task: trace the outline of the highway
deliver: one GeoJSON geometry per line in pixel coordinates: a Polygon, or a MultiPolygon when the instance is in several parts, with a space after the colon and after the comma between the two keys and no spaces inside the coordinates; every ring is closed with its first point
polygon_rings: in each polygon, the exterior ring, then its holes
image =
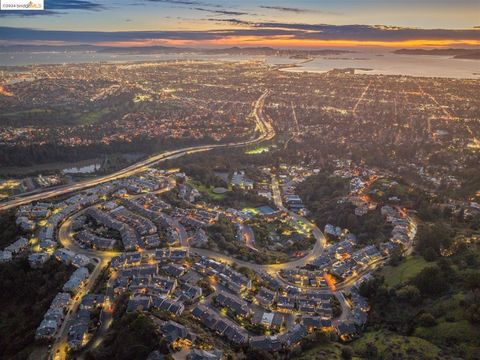
{"type": "Polygon", "coordinates": [[[152,166],[164,161],[181,157],[187,155],[219,148],[230,148],[247,146],[271,139],[275,136],[275,131],[272,124],[267,121],[263,113],[263,108],[266,97],[270,94],[267,89],[253,105],[251,117],[255,120],[256,128],[261,133],[258,137],[248,140],[224,144],[204,145],[189,147],[181,149],[164,152],[150,157],[125,168],[117,172],[104,176],[84,181],[69,185],[57,187],[53,189],[49,189],[38,193],[21,196],[20,195],[13,199],[0,204],[0,211],[4,211],[10,209],[36,201],[43,200],[81,190],[114,180],[131,176],[143,172],[152,166]]]}
{"type": "MultiPolygon", "coordinates": [[[[207,151],[217,148],[226,148],[241,147],[272,139],[275,135],[275,131],[271,123],[266,120],[263,113],[264,102],[270,91],[265,91],[253,105],[253,109],[250,116],[255,120],[256,128],[260,133],[258,137],[250,140],[233,143],[190,147],[162,153],[151,157],[110,175],[81,182],[68,186],[60,187],[14,199],[0,205],[0,211],[9,209],[32,202],[78,191],[104,183],[118,179],[131,176],[144,171],[149,167],[160,162],[199,152],[207,151]]],[[[79,294],[71,301],[64,320],[54,340],[50,353],[50,359],[66,359],[68,329],[81,301],[81,297],[91,289],[104,267],[107,266],[112,257],[120,254],[120,252],[110,251],[99,251],[92,249],[84,249],[74,239],[72,233],[72,219],[83,211],[81,211],[64,221],[59,227],[57,237],[60,244],[64,247],[78,254],[82,254],[90,257],[96,261],[96,265],[79,294]]],[[[101,334],[97,334],[97,341],[101,341],[103,335],[106,331],[111,320],[110,314],[105,314],[101,328],[101,334]]],[[[180,230],[183,245],[188,247],[185,231],[182,226],[180,230]]],[[[168,191],[168,187],[159,191],[168,191]]]]}
{"type": "MultiPolygon", "coordinates": [[[[84,181],[69,185],[52,188],[45,191],[25,194],[0,204],[0,211],[11,209],[28,203],[83,190],[104,183],[131,176],[146,171],[149,167],[164,161],[219,148],[229,148],[242,147],[270,140],[276,135],[272,124],[267,119],[263,112],[264,103],[270,91],[265,91],[253,104],[252,112],[250,116],[255,122],[258,136],[249,140],[224,144],[194,146],[181,149],[163,152],[136,163],[112,174],[84,181]]],[[[90,291],[113,256],[121,254],[117,251],[100,251],[88,248],[82,248],[74,239],[72,229],[72,219],[81,214],[83,209],[63,222],[58,229],[57,238],[62,246],[78,254],[86,255],[94,260],[95,266],[81,291],[73,298],[69,306],[64,320],[55,338],[51,349],[49,359],[67,359],[67,340],[69,327],[78,309],[82,296],[90,291]]],[[[326,238],[319,228],[307,219],[286,208],[283,204],[281,193],[277,177],[272,174],[271,184],[274,202],[279,210],[288,214],[293,221],[303,223],[306,228],[310,230],[316,241],[313,247],[306,256],[286,263],[263,265],[242,261],[232,257],[209,250],[204,249],[190,248],[190,253],[211,258],[230,264],[235,263],[240,266],[244,266],[261,273],[267,273],[279,279],[287,285],[291,285],[279,276],[279,271],[303,267],[322,254],[327,246],[326,238]]],[[[327,293],[335,295],[338,299],[342,308],[342,315],[338,321],[345,320],[351,318],[351,313],[349,305],[341,291],[349,288],[360,277],[373,270],[382,263],[384,258],[377,262],[373,263],[363,272],[342,283],[337,285],[335,289],[324,288],[320,289],[301,287],[304,291],[311,292],[327,293]]],[[[100,327],[88,348],[95,348],[101,343],[112,321],[112,308],[102,310],[100,327]]],[[[250,228],[244,228],[243,232],[246,245],[254,251],[254,235],[250,228]]],[[[182,239],[181,243],[182,247],[188,247],[187,235],[184,228],[180,224],[176,223],[182,239]]],[[[110,277],[107,288],[107,293],[111,295],[112,278],[110,277]]],[[[155,254],[155,249],[143,252],[150,255],[155,254]]],[[[169,191],[169,187],[159,191],[169,191]]]]}
{"type": "MultiPolygon", "coordinates": [[[[253,105],[253,110],[251,116],[255,119],[256,127],[260,132],[260,136],[254,139],[237,143],[192,147],[163,153],[149,158],[111,175],[78,183],[68,187],[59,188],[3,203],[0,209],[3,210],[33,201],[81,190],[89,187],[120,178],[130,176],[145,171],[147,167],[166,160],[204,151],[208,151],[215,148],[244,146],[271,139],[276,135],[272,125],[264,119],[263,108],[265,98],[269,95],[267,90],[253,105]]],[[[81,292],[74,298],[69,307],[64,321],[54,341],[50,354],[50,359],[66,359],[68,328],[78,308],[82,296],[90,291],[100,275],[103,268],[107,266],[112,257],[122,253],[115,251],[100,251],[82,247],[73,239],[72,224],[72,219],[81,214],[82,210],[62,223],[58,230],[58,241],[65,247],[79,254],[86,255],[95,260],[96,265],[81,292]]],[[[204,249],[191,248],[189,252],[201,256],[207,256],[226,263],[233,263],[250,268],[256,271],[270,274],[277,277],[280,270],[301,267],[322,254],[326,246],[326,238],[317,226],[305,218],[287,209],[283,206],[280,190],[276,177],[272,175],[272,188],[275,203],[280,210],[287,212],[294,221],[301,222],[310,229],[316,240],[314,247],[305,257],[287,263],[263,265],[241,261],[235,258],[204,249]]],[[[111,309],[102,312],[102,323],[90,347],[96,347],[102,340],[111,322],[111,309]]],[[[329,293],[336,295],[340,302],[344,313],[343,318],[350,316],[350,310],[342,295],[325,287],[324,289],[310,289],[306,291],[329,293]]],[[[144,253],[154,254],[155,250],[149,250],[144,253]]],[[[181,241],[184,247],[188,246],[187,241],[181,241]]],[[[159,191],[169,191],[167,188],[159,191]]]]}

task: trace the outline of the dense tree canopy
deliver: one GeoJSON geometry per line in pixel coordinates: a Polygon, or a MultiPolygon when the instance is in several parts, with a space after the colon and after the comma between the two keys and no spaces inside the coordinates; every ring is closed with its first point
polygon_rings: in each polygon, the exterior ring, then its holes
{"type": "Polygon", "coordinates": [[[19,259],[10,263],[0,264],[0,282],[1,286],[0,297],[0,349],[0,359],[26,359],[34,342],[35,331],[56,294],[61,290],[63,285],[68,279],[73,269],[52,259],[45,264],[41,269],[31,269],[26,259],[19,259]]]}

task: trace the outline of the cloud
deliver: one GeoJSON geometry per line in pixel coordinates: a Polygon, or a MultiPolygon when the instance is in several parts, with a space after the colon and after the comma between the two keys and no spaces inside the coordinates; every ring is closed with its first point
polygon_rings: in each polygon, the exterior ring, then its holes
{"type": "Polygon", "coordinates": [[[196,7],[191,9],[204,12],[209,12],[209,13],[222,15],[235,16],[249,15],[250,14],[246,12],[234,11],[221,10],[213,9],[208,9],[196,7]]]}
{"type": "Polygon", "coordinates": [[[308,13],[314,13],[328,15],[338,15],[340,14],[336,12],[324,11],[317,9],[311,9],[295,7],[273,6],[271,6],[261,5],[260,8],[269,10],[273,10],[282,12],[293,13],[301,14],[308,13]]]}
{"type": "Polygon", "coordinates": [[[53,11],[45,10],[24,10],[26,11],[18,10],[9,10],[7,11],[0,11],[0,17],[25,17],[40,16],[45,15],[56,16],[61,15],[66,13],[64,12],[53,11]]]}
{"type": "Polygon", "coordinates": [[[11,41],[52,41],[75,42],[86,42],[90,43],[122,41],[139,41],[167,39],[186,40],[207,40],[217,38],[219,35],[205,31],[120,31],[114,32],[92,31],[73,31],[51,30],[44,30],[28,28],[0,27],[0,40],[11,41]]]}
{"type": "Polygon", "coordinates": [[[250,21],[233,18],[226,18],[228,19],[223,18],[221,19],[203,19],[207,21],[208,21],[225,23],[235,25],[241,25],[248,26],[250,27],[256,24],[250,21]]]}
{"type": "Polygon", "coordinates": [[[194,0],[145,0],[149,2],[160,3],[164,3],[176,5],[195,6],[202,6],[215,7],[219,8],[222,6],[215,4],[213,4],[206,2],[194,0]]]}
{"type": "Polygon", "coordinates": [[[397,42],[418,40],[441,41],[445,40],[456,41],[470,40],[474,42],[480,43],[480,29],[472,29],[453,30],[447,29],[425,29],[394,27],[381,25],[372,26],[368,25],[340,25],[318,24],[288,23],[264,22],[255,23],[232,18],[214,20],[220,22],[246,26],[242,28],[198,31],[122,31],[112,32],[90,31],[73,31],[45,30],[26,28],[0,27],[0,40],[11,42],[58,41],[77,43],[124,42],[181,41],[191,42],[214,41],[220,41],[244,37],[268,39],[281,38],[293,41],[302,41],[306,42],[327,41],[382,42],[397,42]]]}
{"type": "Polygon", "coordinates": [[[480,32],[477,28],[456,30],[452,29],[429,29],[413,28],[383,25],[358,25],[360,24],[346,25],[316,24],[298,23],[262,22],[255,22],[232,18],[228,19],[212,19],[209,21],[218,21],[228,23],[235,25],[241,25],[256,29],[271,30],[278,30],[280,35],[289,33],[301,39],[322,40],[393,41],[403,41],[416,39],[435,40],[442,40],[446,39],[455,40],[466,40],[464,39],[480,40],[480,32]]]}
{"type": "Polygon", "coordinates": [[[184,5],[190,5],[188,6],[195,5],[201,5],[201,3],[197,1],[181,0],[148,0],[146,1],[152,2],[167,3],[171,4],[184,5]]]}
{"type": "Polygon", "coordinates": [[[304,13],[312,10],[309,10],[302,8],[285,7],[277,6],[260,6],[260,8],[272,10],[276,10],[286,12],[300,13],[304,13]]]}
{"type": "Polygon", "coordinates": [[[147,0],[145,1],[156,3],[163,3],[176,5],[189,6],[191,10],[201,11],[217,15],[236,16],[251,15],[255,15],[244,11],[228,10],[232,7],[224,7],[223,5],[215,4],[203,1],[195,0],[147,0]]]}

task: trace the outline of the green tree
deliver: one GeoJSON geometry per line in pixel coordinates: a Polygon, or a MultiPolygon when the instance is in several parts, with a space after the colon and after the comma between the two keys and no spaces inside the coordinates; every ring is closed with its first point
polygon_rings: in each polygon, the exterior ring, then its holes
{"type": "Polygon", "coordinates": [[[480,304],[476,303],[478,304],[473,304],[468,307],[465,311],[465,315],[466,317],[471,323],[478,324],[480,323],[480,304]]]}
{"type": "Polygon", "coordinates": [[[352,349],[348,346],[343,346],[341,351],[341,355],[342,359],[348,360],[352,359],[353,353],[352,349]]]}
{"type": "Polygon", "coordinates": [[[442,222],[432,224],[421,224],[418,229],[416,237],[416,249],[423,255],[426,250],[430,248],[438,255],[440,254],[442,249],[449,248],[452,242],[453,238],[452,229],[442,222]]]}
{"type": "Polygon", "coordinates": [[[448,284],[444,280],[444,278],[438,266],[427,266],[412,280],[413,284],[417,286],[417,287],[423,295],[430,296],[437,295],[447,290],[448,284]]]}
{"type": "Polygon", "coordinates": [[[420,326],[427,327],[432,327],[436,325],[436,320],[431,313],[423,313],[419,318],[418,323],[419,321],[420,326]]]}
{"type": "Polygon", "coordinates": [[[427,247],[427,248],[423,250],[422,255],[425,260],[429,262],[431,262],[435,261],[438,257],[438,255],[436,251],[431,247],[427,247]]]}
{"type": "Polygon", "coordinates": [[[480,272],[479,270],[471,269],[467,269],[463,271],[462,270],[460,277],[463,281],[466,287],[473,290],[474,289],[480,288],[480,272]]]}
{"type": "Polygon", "coordinates": [[[421,293],[417,287],[413,285],[407,285],[396,291],[397,298],[398,297],[402,302],[407,302],[412,305],[417,305],[421,303],[422,301],[421,293]]]}

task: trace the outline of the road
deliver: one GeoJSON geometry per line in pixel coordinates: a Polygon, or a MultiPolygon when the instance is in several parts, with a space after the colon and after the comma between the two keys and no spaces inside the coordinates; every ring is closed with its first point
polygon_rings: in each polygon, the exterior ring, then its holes
{"type": "Polygon", "coordinates": [[[272,174],[271,176],[272,180],[271,186],[272,188],[273,199],[275,204],[280,211],[289,211],[284,207],[278,180],[276,176],[272,174]]]}
{"type": "Polygon", "coordinates": [[[294,105],[292,100],[291,104],[292,112],[295,123],[296,130],[292,131],[292,136],[285,142],[284,149],[287,149],[290,141],[295,139],[300,135],[300,131],[299,127],[298,118],[297,118],[294,105]]]}
{"type": "Polygon", "coordinates": [[[178,220],[171,218],[179,237],[180,246],[184,247],[188,247],[189,246],[188,241],[188,235],[186,230],[184,226],[180,224],[180,223],[178,220]]]}
{"type": "MultiPolygon", "coordinates": [[[[209,257],[222,262],[231,264],[235,263],[240,266],[244,266],[252,269],[260,273],[267,273],[280,279],[286,285],[293,285],[281,279],[278,275],[280,270],[285,269],[291,269],[304,266],[316,257],[322,254],[326,246],[326,238],[317,226],[305,218],[293,212],[289,211],[284,207],[278,182],[276,176],[272,176],[272,191],[275,204],[282,211],[287,212],[294,221],[301,222],[312,231],[312,233],[316,240],[315,244],[309,254],[302,258],[289,262],[278,264],[262,265],[239,260],[233,257],[218,253],[210,250],[204,249],[191,248],[190,253],[195,255],[209,257]]],[[[360,277],[372,271],[383,263],[386,260],[382,258],[368,266],[368,268],[355,276],[337,285],[336,289],[302,287],[303,291],[327,294],[332,294],[337,297],[342,309],[342,315],[336,322],[351,319],[351,309],[342,292],[349,289],[360,277]]],[[[59,229],[58,236],[59,242],[65,247],[82,254],[92,257],[100,258],[103,263],[108,263],[112,256],[118,255],[121,253],[112,251],[108,252],[98,251],[91,249],[83,249],[75,242],[71,229],[72,217],[63,223],[59,229]]],[[[102,323],[94,339],[89,348],[98,346],[101,342],[111,323],[111,313],[102,312],[102,323]]],[[[66,320],[57,340],[54,350],[60,349],[59,358],[62,358],[66,336],[66,320]]],[[[92,279],[89,279],[89,283],[93,284],[99,273],[95,271],[92,275],[92,279]]],[[[79,306],[75,302],[72,306],[72,310],[68,315],[73,316],[75,309],[79,306]]],[[[154,254],[154,250],[149,250],[145,252],[150,255],[154,254]]],[[[82,211],[74,215],[74,217],[80,215],[82,211]]],[[[96,270],[103,267],[97,266],[96,270]]],[[[169,190],[163,189],[159,192],[169,190]]]]}
{"type": "Polygon", "coordinates": [[[58,232],[57,237],[62,246],[78,254],[86,255],[95,261],[96,264],[94,269],[90,274],[85,285],[72,300],[69,305],[63,322],[54,340],[50,353],[50,359],[65,359],[67,354],[67,340],[69,327],[77,311],[83,296],[89,292],[95,283],[103,268],[107,266],[112,257],[119,253],[113,252],[101,252],[90,249],[84,249],[77,243],[73,237],[72,226],[72,219],[82,213],[81,211],[70,218],[69,218],[60,225],[58,232]]]}
{"type": "MultiPolygon", "coordinates": [[[[244,266],[252,269],[260,273],[266,273],[278,277],[279,270],[300,267],[305,265],[314,258],[322,253],[326,244],[326,240],[323,234],[316,226],[306,219],[284,208],[280,197],[278,182],[273,177],[272,188],[277,200],[276,203],[280,209],[287,211],[292,218],[296,221],[302,221],[305,225],[311,229],[316,241],[315,245],[309,254],[303,258],[280,264],[263,265],[242,261],[232,257],[209,250],[204,249],[190,248],[190,253],[195,255],[209,257],[222,262],[231,264],[235,263],[240,266],[244,266]]],[[[58,240],[65,247],[75,252],[97,259],[98,263],[81,294],[87,293],[91,288],[100,274],[102,268],[108,264],[112,257],[121,254],[121,252],[111,251],[99,251],[88,248],[82,248],[75,240],[73,236],[72,226],[72,222],[75,217],[81,215],[82,210],[62,223],[58,231],[58,240]]],[[[51,358],[58,359],[64,359],[66,355],[66,347],[68,331],[68,326],[76,311],[79,305],[81,297],[79,296],[71,304],[68,313],[52,348],[51,354],[56,356],[51,358]]],[[[101,343],[112,321],[111,312],[111,308],[110,311],[102,311],[101,324],[93,340],[90,344],[88,348],[95,348],[101,343]]],[[[340,291],[333,291],[328,288],[316,289],[309,288],[304,290],[309,292],[326,293],[335,295],[339,300],[342,310],[342,320],[351,318],[351,311],[343,295],[340,291]]],[[[156,250],[147,250],[146,254],[153,255],[156,250]]],[[[111,288],[112,279],[111,277],[107,291],[111,288]]],[[[283,281],[287,285],[292,285],[283,281]]]]}
{"type": "MultiPolygon", "coordinates": [[[[51,349],[50,356],[51,359],[66,359],[67,342],[69,326],[73,319],[80,303],[81,297],[89,291],[98,278],[103,268],[108,265],[112,257],[122,254],[117,251],[99,251],[89,248],[83,248],[74,239],[72,228],[72,223],[77,217],[82,215],[85,209],[82,209],[60,224],[57,234],[58,242],[64,247],[76,253],[87,256],[95,260],[97,264],[94,270],[90,275],[85,286],[79,296],[76,296],[70,304],[68,311],[55,339],[51,349]]],[[[90,342],[89,348],[96,347],[100,344],[112,321],[112,309],[103,309],[100,318],[100,326],[95,335],[94,341],[90,342]]],[[[107,288],[107,297],[113,298],[112,286],[114,277],[110,277],[107,288]]],[[[165,187],[152,193],[159,194],[171,190],[173,186],[171,182],[165,187]]],[[[181,232],[182,237],[186,243],[186,237],[181,232]]],[[[183,230],[186,234],[184,227],[178,224],[183,230]]],[[[138,197],[143,195],[139,195],[132,198],[138,197]]]]}
{"type": "Polygon", "coordinates": [[[181,149],[164,152],[150,157],[125,168],[117,172],[104,176],[80,182],[70,185],[62,186],[37,193],[24,196],[19,196],[0,205],[0,211],[4,211],[10,209],[36,201],[58,196],[81,190],[114,180],[131,176],[142,172],[146,170],[150,167],[164,161],[181,157],[187,155],[211,150],[219,148],[230,148],[246,146],[272,139],[275,135],[275,131],[272,124],[267,121],[263,113],[263,108],[266,97],[270,94],[267,89],[253,105],[253,109],[250,116],[255,120],[256,128],[261,133],[258,137],[248,140],[223,144],[193,146],[181,149]]]}
{"type": "MultiPolygon", "coordinates": [[[[108,264],[112,257],[120,254],[120,252],[112,251],[99,251],[81,248],[73,237],[72,228],[72,216],[61,225],[58,232],[58,240],[65,247],[77,253],[96,259],[97,263],[80,294],[72,301],[65,319],[52,347],[51,358],[62,359],[66,358],[68,327],[80,304],[81,296],[91,290],[102,270],[108,264]]],[[[244,142],[221,145],[197,147],[168,152],[153,157],[131,166],[117,173],[101,178],[77,184],[67,189],[55,189],[56,195],[51,195],[49,191],[43,194],[48,197],[58,195],[58,191],[65,193],[78,190],[121,177],[133,175],[146,169],[147,164],[152,165],[158,162],[197,152],[204,151],[219,147],[232,147],[243,146],[272,138],[275,134],[271,124],[264,120],[263,105],[268,92],[264,92],[253,106],[252,116],[256,119],[257,128],[261,134],[258,138],[244,142]]],[[[278,272],[283,269],[291,269],[304,266],[311,261],[322,254],[326,246],[326,238],[317,226],[305,218],[284,208],[278,181],[275,176],[272,176],[272,190],[275,203],[280,210],[287,212],[294,221],[303,223],[312,233],[316,240],[314,247],[305,257],[281,264],[262,265],[241,261],[235,258],[204,249],[190,249],[190,253],[202,256],[207,256],[222,262],[233,263],[250,268],[258,272],[268,273],[278,277],[278,272]]],[[[93,342],[90,346],[95,347],[100,344],[111,322],[111,311],[102,311],[102,322],[93,342]]],[[[338,291],[332,291],[326,287],[325,289],[312,289],[308,291],[334,294],[339,299],[343,312],[342,318],[349,318],[350,309],[342,294],[338,291]]],[[[146,252],[153,254],[155,250],[150,250],[146,252]]],[[[17,201],[23,202],[28,198],[25,198],[17,201]]],[[[188,246],[188,243],[181,245],[188,246]]],[[[73,216],[78,216],[80,212],[73,216]]]]}
{"type": "Polygon", "coordinates": [[[287,212],[292,219],[297,222],[303,222],[307,228],[311,230],[316,241],[314,246],[306,256],[292,261],[278,264],[274,264],[262,265],[239,260],[233,257],[215,252],[210,250],[204,249],[191,248],[190,252],[197,255],[209,257],[229,264],[233,263],[250,268],[259,272],[268,273],[277,277],[279,270],[286,270],[304,266],[311,261],[322,254],[326,246],[326,239],[324,235],[317,226],[305,218],[295,213],[290,211],[283,206],[278,182],[275,176],[272,176],[272,189],[275,205],[282,211],[287,212]]]}
{"type": "MultiPolygon", "coordinates": [[[[272,174],[272,179],[271,184],[273,199],[275,204],[280,211],[287,212],[290,217],[296,222],[302,222],[311,232],[316,241],[312,250],[304,257],[288,263],[288,268],[303,267],[316,258],[322,255],[327,245],[327,239],[317,226],[304,217],[299,215],[293,211],[289,211],[283,204],[280,187],[276,176],[272,174]]],[[[282,269],[282,267],[278,267],[278,269],[282,269]]],[[[275,265],[271,265],[275,268],[275,265]]]]}
{"type": "Polygon", "coordinates": [[[80,304],[82,297],[89,292],[95,283],[103,268],[108,265],[108,261],[104,259],[98,262],[88,278],[86,283],[71,301],[67,309],[67,314],[55,338],[51,349],[50,356],[51,359],[65,359],[67,354],[68,346],[67,341],[68,335],[68,331],[71,321],[76,313],[80,304]]]}
{"type": "Polygon", "coordinates": [[[370,81],[367,85],[362,93],[358,99],[352,110],[352,114],[355,115],[356,113],[356,111],[359,105],[364,98],[368,90],[371,85],[372,81],[370,81]]]}
{"type": "MultiPolygon", "coordinates": [[[[97,280],[102,271],[109,263],[112,257],[122,254],[121,252],[113,251],[99,251],[88,248],[82,248],[75,240],[73,235],[72,226],[74,219],[82,214],[85,210],[81,210],[65,221],[60,225],[57,235],[57,239],[62,246],[78,254],[84,255],[96,260],[97,263],[95,268],[90,275],[85,286],[82,290],[79,296],[75,297],[69,307],[68,311],[55,339],[50,352],[50,359],[65,359],[66,357],[68,330],[70,324],[74,317],[80,303],[83,295],[89,292],[97,280]]],[[[113,310],[109,307],[102,309],[100,317],[100,326],[96,333],[93,341],[89,343],[89,348],[99,346],[112,321],[112,314],[113,310]]],[[[106,294],[109,299],[113,299],[113,287],[114,275],[108,281],[106,294]]]]}
{"type": "Polygon", "coordinates": [[[113,290],[113,284],[116,279],[116,275],[112,275],[109,279],[107,283],[106,295],[107,295],[108,302],[104,304],[100,314],[99,322],[99,326],[94,335],[85,348],[77,355],[77,360],[83,360],[86,354],[89,350],[96,349],[103,342],[105,335],[110,327],[113,320],[114,304],[110,302],[113,301],[114,297],[113,290]]]}
{"type": "Polygon", "coordinates": [[[336,319],[334,320],[337,325],[340,321],[341,322],[352,320],[353,316],[352,315],[351,308],[344,295],[341,291],[336,291],[335,294],[338,300],[341,307],[342,311],[341,315],[336,319]]]}
{"type": "MultiPolygon", "coordinates": [[[[264,102],[269,93],[267,89],[254,104],[250,117],[254,119],[260,135],[254,139],[233,143],[212,145],[196,146],[162,153],[148,158],[115,173],[106,176],[85,181],[71,185],[57,188],[15,199],[0,205],[0,211],[9,209],[35,201],[41,200],[81,190],[121,178],[128,177],[144,171],[149,167],[160,162],[199,152],[207,151],[218,148],[226,148],[241,147],[272,139],[276,135],[273,125],[266,120],[263,111],[264,102]]],[[[74,239],[72,233],[72,216],[60,225],[58,232],[58,240],[64,247],[73,251],[78,254],[83,254],[96,260],[97,264],[80,293],[71,301],[65,318],[51,348],[50,359],[66,359],[68,328],[77,310],[82,296],[90,291],[102,270],[108,264],[112,257],[121,253],[113,251],[98,251],[91,249],[84,249],[74,239]]],[[[101,327],[101,332],[105,333],[111,319],[106,315],[105,323],[101,327]]],[[[186,237],[182,236],[185,240],[181,245],[188,245],[186,237]]],[[[97,341],[101,342],[103,337],[97,336],[97,341]]]]}
{"type": "MultiPolygon", "coordinates": [[[[314,247],[307,256],[292,262],[286,264],[289,266],[283,269],[289,268],[302,267],[316,258],[322,255],[327,245],[327,239],[317,226],[304,217],[299,215],[292,211],[289,211],[283,204],[282,196],[277,177],[273,173],[271,176],[272,179],[271,184],[273,199],[275,204],[279,210],[287,212],[294,221],[304,223],[306,227],[312,231],[312,234],[316,240],[314,247]]],[[[305,291],[309,291],[326,294],[333,294],[339,301],[342,311],[341,316],[335,322],[350,320],[352,317],[351,309],[344,296],[341,290],[345,289],[351,286],[354,282],[350,284],[344,284],[339,288],[338,286],[333,290],[326,288],[317,289],[309,287],[305,287],[299,286],[305,291]]],[[[281,277],[279,276],[277,271],[277,278],[284,283],[287,282],[281,277]]],[[[279,264],[281,269],[281,264],[279,264]]]]}
{"type": "MultiPolygon", "coordinates": [[[[275,135],[275,131],[271,123],[267,121],[263,113],[264,101],[269,94],[266,90],[253,105],[251,116],[255,121],[259,136],[253,139],[234,143],[196,146],[165,152],[148,158],[112,174],[67,186],[63,186],[45,191],[16,198],[0,205],[0,211],[10,209],[20,205],[81,190],[114,180],[134,175],[144,171],[149,167],[163,161],[218,148],[228,148],[241,147],[272,139],[275,135]]],[[[79,212],[62,223],[58,231],[58,241],[65,247],[79,254],[83,254],[95,260],[96,264],[85,285],[69,306],[65,319],[54,341],[50,354],[51,359],[66,359],[68,328],[79,306],[82,296],[90,291],[100,275],[103,268],[107,266],[112,257],[120,254],[122,252],[110,251],[100,251],[82,248],[74,239],[71,227],[73,218],[82,212],[79,212]]],[[[316,241],[314,246],[305,257],[287,263],[263,265],[242,261],[232,257],[204,249],[191,248],[190,253],[202,256],[206,256],[227,263],[233,263],[250,268],[256,271],[270,274],[277,277],[280,270],[284,270],[303,267],[317,257],[322,255],[326,246],[326,238],[317,226],[305,218],[285,208],[283,204],[280,188],[276,176],[272,175],[272,187],[273,199],[279,210],[287,213],[294,221],[303,223],[312,233],[316,241]]],[[[343,310],[340,320],[350,319],[351,315],[350,308],[341,291],[349,288],[355,279],[341,284],[333,291],[327,288],[319,289],[306,289],[306,291],[325,293],[331,293],[337,297],[343,310]]],[[[88,348],[95,347],[100,344],[112,321],[111,308],[102,311],[100,328],[88,348]]],[[[243,231],[247,241],[247,245],[253,246],[254,242],[253,232],[250,237],[247,231],[243,231]]],[[[111,288],[112,277],[107,285],[107,295],[111,288]]],[[[188,247],[188,241],[182,241],[182,246],[188,247]]],[[[145,253],[153,254],[155,250],[149,250],[145,253]]],[[[373,270],[375,263],[367,271],[373,270]]],[[[186,239],[186,235],[181,237],[186,239]]]]}

